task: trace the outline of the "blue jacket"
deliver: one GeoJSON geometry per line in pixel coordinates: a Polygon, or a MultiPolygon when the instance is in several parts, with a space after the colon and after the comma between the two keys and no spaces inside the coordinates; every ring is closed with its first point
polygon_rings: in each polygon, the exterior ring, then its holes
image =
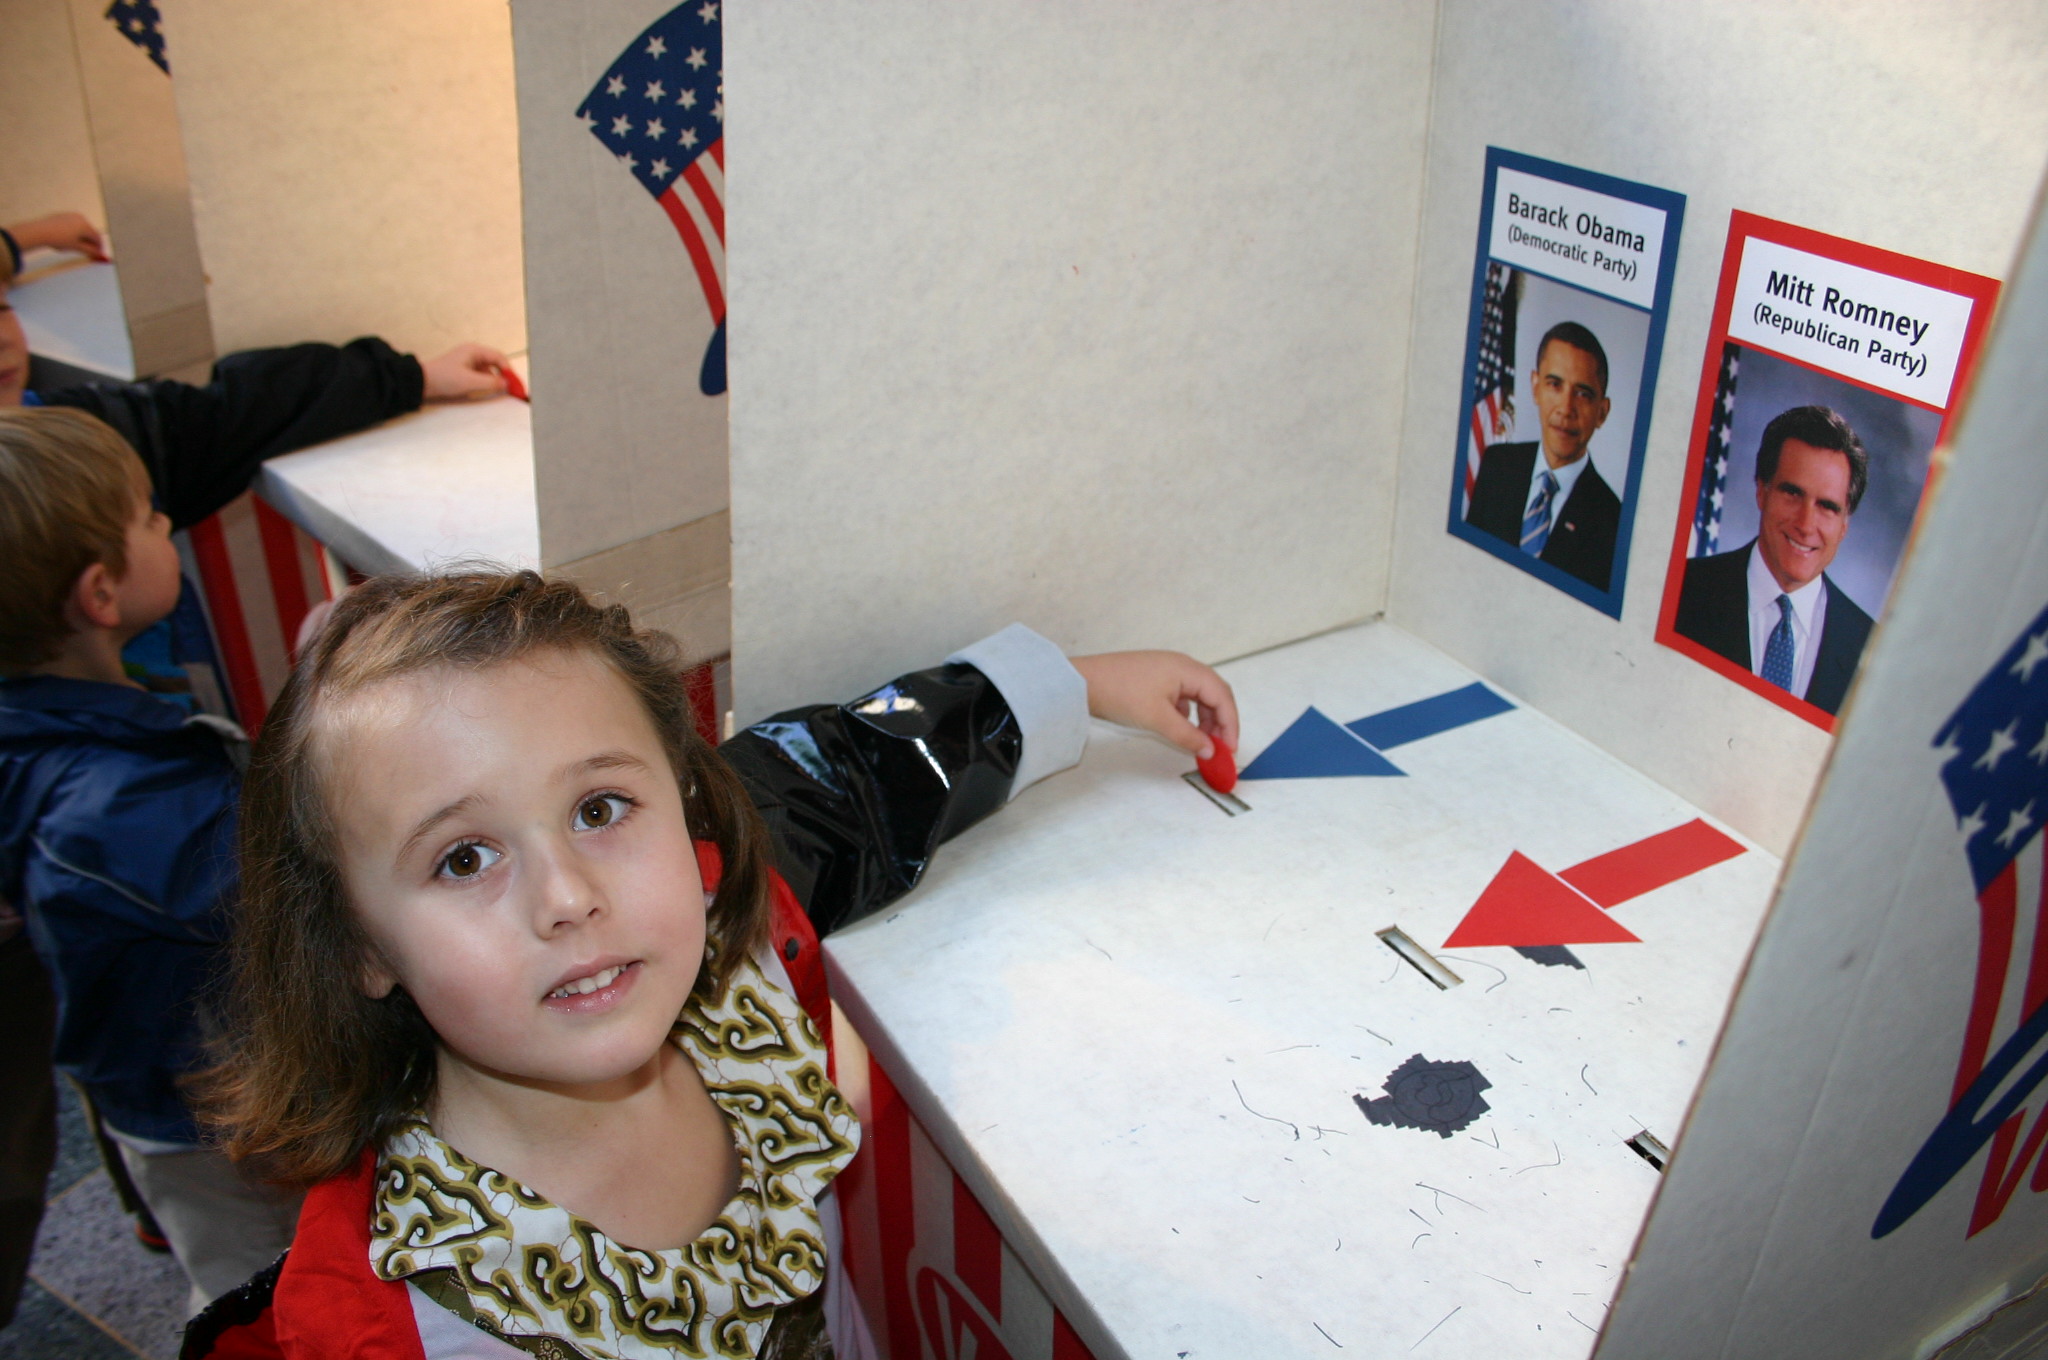
{"type": "Polygon", "coordinates": [[[235,878],[234,847],[239,776],[227,738],[208,724],[137,688],[43,676],[0,680],[0,892],[20,909],[58,997],[55,1064],[83,1085],[109,1126],[140,1138],[195,1144],[199,1136],[176,1084],[201,1061],[201,997],[223,963],[235,878]]]}

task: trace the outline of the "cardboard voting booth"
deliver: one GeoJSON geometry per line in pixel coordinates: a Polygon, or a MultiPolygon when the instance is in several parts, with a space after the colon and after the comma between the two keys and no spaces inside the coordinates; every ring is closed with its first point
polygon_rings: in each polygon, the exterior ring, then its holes
{"type": "MultiPolygon", "coordinates": [[[[2035,206],[2048,142],[2048,6],[1683,7],[1222,0],[1183,5],[651,0],[350,8],[163,0],[191,222],[221,348],[378,332],[415,351],[474,337],[527,355],[533,399],[434,412],[272,464],[262,494],[215,529],[228,576],[251,579],[241,686],[274,687],[297,616],[349,565],[367,571],[478,553],[573,574],[712,660],[703,707],[747,723],[794,702],[852,694],[1018,619],[1073,653],[1161,645],[1220,663],[1245,717],[1237,807],[1210,798],[1166,747],[1099,724],[1084,759],[950,844],[911,898],[829,940],[840,1081],[863,1113],[867,1148],[840,1182],[846,1257],[876,1356],[1069,1360],[1123,1356],[1949,1357],[2019,1354],[2048,1275],[2042,823],[2048,812],[2048,564],[2040,559],[2048,256],[2035,206]]],[[[79,146],[103,142],[91,78],[41,101],[79,146]]],[[[75,4],[68,19],[155,69],[147,48],[75,4]]]]}
{"type": "Polygon", "coordinates": [[[2035,949],[2040,724],[2022,690],[2048,589],[2033,561],[2040,295],[2019,259],[2043,166],[2043,10],[1769,10],[1443,6],[733,6],[727,28],[735,717],[863,687],[1018,617],[1073,651],[1162,644],[1224,662],[1245,714],[1243,814],[1229,817],[1180,780],[1182,757],[1100,727],[1085,760],[950,845],[917,895],[826,943],[837,997],[868,1047],[870,1160],[847,1183],[849,1259],[882,1355],[1934,1355],[1956,1340],[2041,1279],[2035,949]],[[1745,571],[1771,581],[1752,640],[1741,602],[1745,571]]]}
{"type": "Polygon", "coordinates": [[[0,169],[0,223],[20,222],[54,212],[79,211],[105,230],[115,255],[113,265],[43,254],[27,260],[15,296],[36,356],[82,374],[117,377],[202,374],[213,352],[205,284],[194,232],[179,120],[152,6],[79,0],[34,0],[9,7],[6,44],[0,47],[0,107],[5,111],[9,150],[0,169]]]}

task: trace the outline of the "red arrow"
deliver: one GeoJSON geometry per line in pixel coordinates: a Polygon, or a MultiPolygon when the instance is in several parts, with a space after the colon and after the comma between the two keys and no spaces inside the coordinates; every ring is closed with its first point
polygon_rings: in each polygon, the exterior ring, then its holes
{"type": "Polygon", "coordinates": [[[1515,851],[1446,941],[1444,947],[1491,946],[1528,947],[1606,942],[1639,942],[1637,937],[1603,911],[1743,853],[1742,845],[1698,819],[1596,857],[1553,875],[1515,851]]]}

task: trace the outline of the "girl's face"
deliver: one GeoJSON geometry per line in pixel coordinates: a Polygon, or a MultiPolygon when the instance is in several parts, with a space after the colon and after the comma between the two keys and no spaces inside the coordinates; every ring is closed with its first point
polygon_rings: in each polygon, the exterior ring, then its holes
{"type": "Polygon", "coordinates": [[[706,937],[703,891],[677,785],[658,734],[626,683],[600,660],[584,653],[549,651],[477,671],[430,670],[375,684],[326,711],[317,738],[348,897],[381,956],[362,981],[372,996],[402,984],[442,1042],[443,1056],[483,1077],[557,1089],[588,1088],[632,1077],[657,1056],[703,965],[706,937]]]}

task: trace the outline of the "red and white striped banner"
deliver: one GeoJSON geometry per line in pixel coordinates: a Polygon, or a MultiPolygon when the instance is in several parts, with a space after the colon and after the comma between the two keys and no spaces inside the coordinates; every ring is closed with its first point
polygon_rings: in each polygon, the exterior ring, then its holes
{"type": "MultiPolygon", "coordinates": [[[[883,1360],[1094,1360],[1091,1352],[1007,1245],[993,1221],[918,1123],[878,1062],[866,1056],[868,1083],[862,1150],[836,1183],[845,1227],[844,1262],[883,1360]]],[[[858,1054],[858,1044],[839,1046],[842,1058],[858,1054]]]]}
{"type": "Polygon", "coordinates": [[[229,690],[235,718],[252,734],[259,728],[270,704],[290,671],[292,644],[309,609],[333,596],[346,582],[342,569],[321,544],[252,493],[246,493],[214,515],[188,529],[188,541],[217,654],[229,690]]]}

